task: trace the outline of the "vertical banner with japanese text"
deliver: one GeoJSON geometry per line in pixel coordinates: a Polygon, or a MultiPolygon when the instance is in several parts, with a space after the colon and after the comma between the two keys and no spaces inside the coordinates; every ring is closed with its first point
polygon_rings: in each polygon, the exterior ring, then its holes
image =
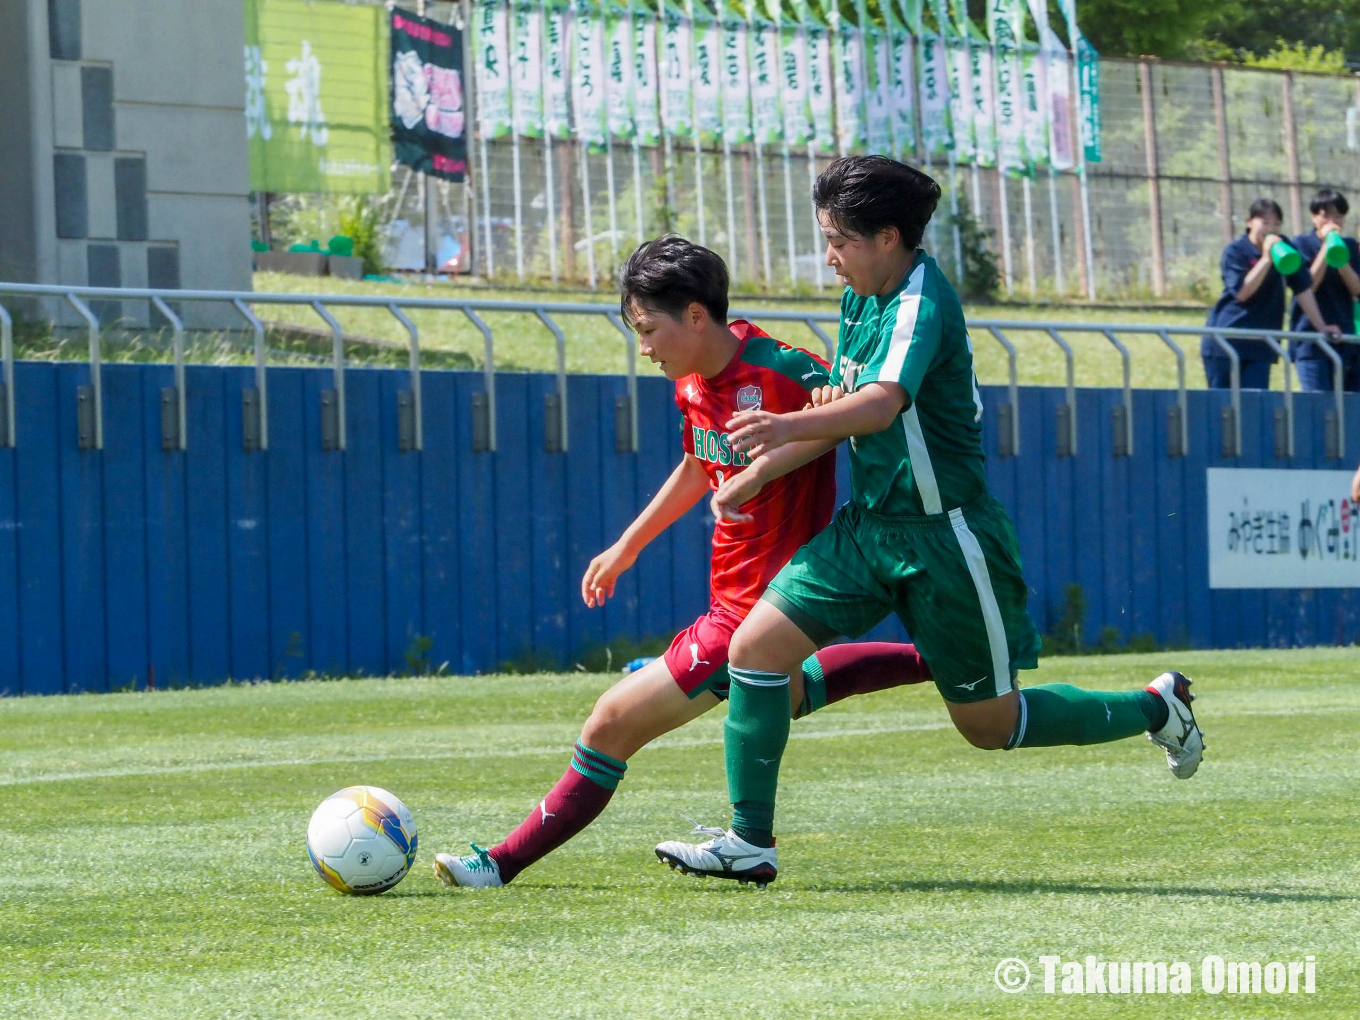
{"type": "Polygon", "coordinates": [[[473,50],[475,65],[477,129],[482,140],[502,137],[512,132],[512,84],[510,66],[508,34],[508,10],[506,0],[485,0],[474,7],[474,29],[473,50]]]}
{"type": "Polygon", "coordinates": [[[674,138],[689,138],[693,134],[694,122],[691,110],[691,99],[693,55],[692,25],[688,17],[671,2],[665,2],[659,27],[661,34],[659,57],[660,93],[663,128],[666,134],[674,138]]]}
{"type": "Polygon", "coordinates": [[[601,9],[589,0],[575,0],[573,8],[572,112],[574,133],[577,140],[596,150],[603,148],[606,138],[606,97],[604,51],[604,24],[601,9]]]}
{"type": "Polygon", "coordinates": [[[661,135],[657,49],[658,21],[647,8],[636,2],[633,9],[634,46],[633,58],[634,104],[634,124],[637,138],[641,145],[650,147],[658,145],[661,135]]]}
{"type": "Polygon", "coordinates": [[[543,43],[545,11],[543,7],[525,0],[514,0],[511,10],[511,31],[509,36],[511,47],[512,118],[515,134],[531,138],[541,138],[544,130],[544,80],[543,43]]]}

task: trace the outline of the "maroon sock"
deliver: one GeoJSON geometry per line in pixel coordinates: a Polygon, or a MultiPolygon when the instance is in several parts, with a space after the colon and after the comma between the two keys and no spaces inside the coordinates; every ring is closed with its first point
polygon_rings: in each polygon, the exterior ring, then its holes
{"type": "Polygon", "coordinates": [[[519,826],[488,852],[499,867],[502,881],[509,883],[522,871],[559,847],[586,827],[605,809],[626,769],[626,764],[586,748],[578,742],[574,751],[572,762],[562,777],[519,826]]]}
{"type": "Polygon", "coordinates": [[[805,692],[801,715],[852,696],[932,680],[932,673],[914,645],[883,642],[860,642],[834,645],[819,650],[814,657],[821,674],[819,678],[809,666],[810,660],[804,664],[805,692]]]}

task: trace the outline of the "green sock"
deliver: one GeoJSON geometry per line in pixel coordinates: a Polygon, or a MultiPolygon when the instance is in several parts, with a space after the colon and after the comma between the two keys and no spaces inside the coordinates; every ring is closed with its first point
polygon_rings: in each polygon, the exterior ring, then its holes
{"type": "Polygon", "coordinates": [[[790,734],[789,675],[737,668],[729,665],[730,681],[728,714],[724,726],[725,756],[730,800],[733,806],[733,832],[755,846],[773,846],[773,819],[780,761],[790,734]]]}
{"type": "Polygon", "coordinates": [[[1167,707],[1156,694],[1145,690],[1118,692],[1086,690],[1067,684],[1044,684],[1021,691],[1021,708],[1015,731],[1006,748],[1092,744],[1108,742],[1139,734],[1164,723],[1167,707]]]}

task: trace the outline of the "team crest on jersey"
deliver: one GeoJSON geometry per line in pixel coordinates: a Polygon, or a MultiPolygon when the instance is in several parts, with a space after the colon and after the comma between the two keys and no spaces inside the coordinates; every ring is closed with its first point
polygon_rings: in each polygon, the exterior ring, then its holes
{"type": "Polygon", "coordinates": [[[761,409],[763,393],[760,387],[753,385],[741,387],[736,394],[736,402],[737,412],[761,409]]]}

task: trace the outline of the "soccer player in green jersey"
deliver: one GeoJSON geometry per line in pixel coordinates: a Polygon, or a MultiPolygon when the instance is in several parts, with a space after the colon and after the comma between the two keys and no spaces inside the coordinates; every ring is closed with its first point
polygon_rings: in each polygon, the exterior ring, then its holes
{"type": "Polygon", "coordinates": [[[941,193],[932,177],[881,155],[838,159],[819,175],[812,196],[827,243],[827,263],[845,280],[838,349],[830,380],[834,399],[787,414],[743,410],[727,423],[733,448],[770,461],[763,473],[729,478],[715,496],[715,513],[737,515],[762,482],[849,438],[853,494],[827,527],[800,549],[774,579],[731,639],[725,749],[733,823],[729,830],[702,828],[713,837],[703,844],[665,842],[655,850],[662,860],[689,873],[733,878],[756,868],[767,882],[777,872],[773,825],[778,770],[789,732],[788,677],[809,654],[838,636],[860,636],[895,611],[930,668],[956,728],[974,747],[993,749],[1109,742],[1145,732],[1163,748],[1176,778],[1194,775],[1204,743],[1190,708],[1189,680],[1174,670],[1131,692],[1092,691],[1061,683],[1018,689],[1018,670],[1036,668],[1040,637],[1026,607],[1027,595],[1013,524],[986,488],[981,437],[982,412],[970,340],[958,296],[920,241],[941,193]]]}

